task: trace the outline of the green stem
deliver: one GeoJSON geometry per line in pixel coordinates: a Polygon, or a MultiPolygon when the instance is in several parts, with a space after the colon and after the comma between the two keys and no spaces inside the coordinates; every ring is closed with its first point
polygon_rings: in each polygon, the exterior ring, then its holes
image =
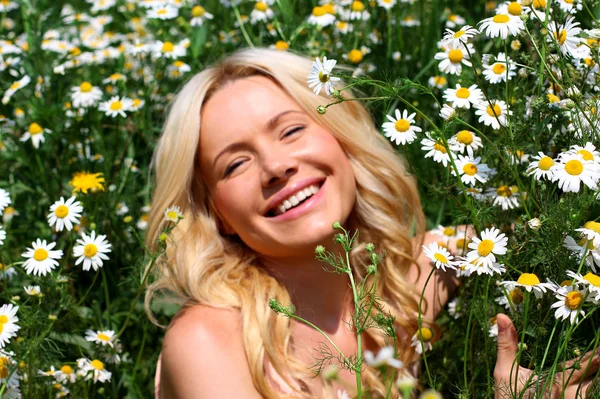
{"type": "Polygon", "coordinates": [[[245,25],[241,19],[241,17],[237,6],[234,5],[233,7],[235,15],[241,30],[246,41],[248,45],[248,46],[252,48],[255,47],[250,38],[245,28],[245,25]]]}
{"type": "MultiPolygon", "coordinates": [[[[463,363],[464,390],[468,392],[468,388],[469,382],[468,384],[467,365],[469,336],[471,329],[471,325],[473,316],[473,312],[474,308],[472,305],[469,313],[469,317],[467,325],[464,349],[464,353],[463,354],[464,358],[463,363]]],[[[479,283],[479,278],[475,279],[475,284],[473,294],[473,298],[476,298],[478,285],[479,283]]]]}
{"type": "Polygon", "coordinates": [[[434,386],[430,371],[428,365],[426,351],[425,351],[423,338],[421,333],[422,323],[422,304],[425,293],[426,288],[431,278],[435,272],[437,268],[433,267],[427,278],[421,294],[419,303],[418,316],[417,320],[419,329],[418,334],[422,350],[423,360],[426,370],[430,387],[433,388],[434,386]]]}
{"type": "MultiPolygon", "coordinates": [[[[362,355],[362,331],[357,329],[357,366],[355,370],[356,374],[357,394],[357,398],[360,399],[362,398],[362,384],[361,377],[362,355]]],[[[355,315],[357,322],[359,317],[359,300],[356,289],[356,285],[354,279],[351,267],[350,266],[349,253],[350,252],[346,251],[346,261],[348,273],[351,283],[353,293],[355,309],[355,315]]]]}

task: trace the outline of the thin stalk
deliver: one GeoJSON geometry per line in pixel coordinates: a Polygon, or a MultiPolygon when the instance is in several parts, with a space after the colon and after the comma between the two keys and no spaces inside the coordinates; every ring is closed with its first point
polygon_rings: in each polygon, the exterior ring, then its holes
{"type": "MultiPolygon", "coordinates": [[[[362,399],[362,387],[361,372],[360,367],[362,364],[362,334],[361,330],[357,330],[357,360],[358,366],[355,371],[356,372],[357,394],[358,399],[362,399]]],[[[359,300],[356,289],[356,285],[353,277],[352,270],[350,266],[349,253],[350,252],[346,251],[346,261],[347,267],[349,271],[348,273],[351,283],[353,293],[355,309],[355,315],[358,320],[359,314],[359,300]]]]}
{"type": "Polygon", "coordinates": [[[434,274],[437,268],[433,267],[427,278],[421,294],[419,303],[418,316],[417,320],[419,329],[418,334],[422,350],[423,360],[426,370],[430,387],[434,388],[433,380],[428,366],[426,352],[424,348],[424,343],[421,332],[422,324],[422,304],[426,288],[433,274],[434,274]]]}

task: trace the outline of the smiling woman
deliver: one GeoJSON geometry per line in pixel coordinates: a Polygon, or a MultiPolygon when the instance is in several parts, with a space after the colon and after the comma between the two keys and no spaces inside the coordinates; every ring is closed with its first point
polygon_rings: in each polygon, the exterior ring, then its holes
{"type": "MultiPolygon", "coordinates": [[[[302,56],[265,49],[245,49],[229,56],[193,77],[175,98],[155,154],[156,183],[147,237],[148,246],[154,246],[164,225],[163,210],[170,206],[180,206],[184,217],[173,232],[173,240],[159,266],[157,280],[147,289],[147,305],[160,290],[177,294],[185,305],[167,329],[163,347],[159,394],[165,398],[259,397],[278,398],[286,393],[296,397],[332,397],[340,386],[351,392],[355,377],[343,369],[336,383],[312,378],[309,369],[323,338],[302,324],[278,316],[268,307],[269,298],[296,305],[296,313],[326,331],[348,357],[357,354],[356,334],[346,326],[354,309],[346,276],[325,272],[313,253],[318,244],[334,252],[332,222],[337,221],[350,230],[360,230],[360,242],[351,253],[354,278],[361,282],[369,262],[364,246],[368,241],[387,253],[379,270],[378,293],[386,310],[395,315],[400,359],[406,366],[405,373],[414,373],[418,357],[410,343],[417,328],[417,299],[431,265],[417,267],[414,259],[421,242],[424,221],[415,185],[395,151],[377,130],[367,110],[355,100],[331,108],[322,116],[315,109],[329,100],[312,92],[305,81],[313,61],[302,56]]],[[[448,292],[442,281],[436,290],[428,288],[426,295],[433,305],[424,314],[431,320],[447,300],[448,292]]],[[[375,369],[366,367],[362,381],[376,397],[386,395],[375,369]]],[[[386,344],[380,330],[367,330],[365,348],[374,351],[386,344]]]]}

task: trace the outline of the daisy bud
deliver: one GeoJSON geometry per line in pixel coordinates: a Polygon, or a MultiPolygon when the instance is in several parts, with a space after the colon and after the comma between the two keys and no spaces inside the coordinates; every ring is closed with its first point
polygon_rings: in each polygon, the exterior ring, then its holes
{"type": "Polygon", "coordinates": [[[367,269],[367,273],[370,274],[375,274],[377,271],[377,267],[374,265],[369,265],[367,269]]]}
{"type": "Polygon", "coordinates": [[[600,39],[600,29],[592,29],[588,31],[588,33],[589,37],[593,39],[600,39]]]}
{"type": "Polygon", "coordinates": [[[529,15],[525,13],[523,13],[520,15],[520,19],[524,22],[527,22],[529,19],[529,15]]]}
{"type": "Polygon", "coordinates": [[[159,236],[159,241],[163,242],[167,240],[168,236],[169,235],[163,232],[159,236]]]}
{"type": "Polygon", "coordinates": [[[132,216],[128,216],[130,215],[126,216],[123,218],[123,222],[126,223],[131,223],[132,219],[133,219],[132,216]]]}
{"type": "Polygon", "coordinates": [[[511,49],[515,50],[516,51],[520,50],[521,46],[521,42],[518,40],[513,40],[511,43],[511,49]]]}
{"type": "Polygon", "coordinates": [[[332,228],[335,230],[336,229],[340,229],[342,228],[341,224],[337,221],[332,224],[332,228]]]}
{"type": "Polygon", "coordinates": [[[54,321],[56,321],[57,320],[57,316],[53,314],[49,314],[51,315],[48,315],[48,319],[54,321]]]}
{"type": "Polygon", "coordinates": [[[15,301],[16,302],[20,300],[20,296],[16,295],[18,296],[15,296],[11,297],[11,301],[15,301]]]}
{"type": "Polygon", "coordinates": [[[541,226],[542,223],[541,223],[540,219],[536,218],[533,218],[527,222],[529,227],[533,230],[538,230],[541,226]]]}
{"type": "Polygon", "coordinates": [[[527,78],[528,74],[526,68],[520,68],[518,71],[518,73],[519,77],[523,78],[527,78]]]}
{"type": "Polygon", "coordinates": [[[315,249],[315,254],[317,255],[321,255],[325,253],[325,249],[322,245],[318,245],[315,249]]]}
{"type": "Polygon", "coordinates": [[[446,104],[444,104],[442,109],[441,109],[439,114],[441,118],[445,120],[446,121],[448,121],[454,117],[456,113],[455,109],[446,104]]]}
{"type": "Polygon", "coordinates": [[[370,253],[372,253],[374,251],[375,247],[373,243],[367,243],[365,249],[370,253]]]}
{"type": "Polygon", "coordinates": [[[414,377],[410,376],[405,376],[407,377],[403,377],[399,378],[396,382],[396,387],[397,385],[398,389],[402,391],[406,391],[410,392],[415,388],[416,384],[416,380],[414,377]]]}
{"type": "Polygon", "coordinates": [[[345,238],[343,234],[340,233],[335,235],[334,240],[336,243],[343,244],[345,242],[345,238]]]}
{"type": "Polygon", "coordinates": [[[320,115],[324,115],[326,112],[326,108],[323,106],[321,105],[317,107],[317,111],[320,115]]]}
{"type": "Polygon", "coordinates": [[[337,379],[340,369],[338,366],[334,365],[328,365],[323,371],[323,377],[324,377],[326,381],[332,381],[337,379]]]}

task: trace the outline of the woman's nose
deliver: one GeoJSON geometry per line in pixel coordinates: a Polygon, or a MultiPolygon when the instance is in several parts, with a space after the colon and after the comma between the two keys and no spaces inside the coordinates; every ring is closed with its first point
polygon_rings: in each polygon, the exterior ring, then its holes
{"type": "Polygon", "coordinates": [[[269,158],[265,160],[263,164],[262,181],[263,187],[270,187],[278,183],[286,181],[297,172],[297,162],[291,157],[278,154],[272,154],[269,158]]]}

